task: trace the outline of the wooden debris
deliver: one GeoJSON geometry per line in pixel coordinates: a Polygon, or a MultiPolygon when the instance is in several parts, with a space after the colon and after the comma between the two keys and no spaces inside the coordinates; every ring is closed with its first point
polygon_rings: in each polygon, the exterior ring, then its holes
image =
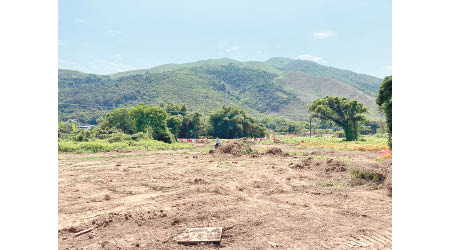
{"type": "Polygon", "coordinates": [[[79,232],[74,235],[74,237],[77,237],[81,235],[89,232],[93,230],[95,228],[90,228],[79,232]]]}
{"type": "Polygon", "coordinates": [[[201,228],[188,228],[182,233],[175,238],[178,244],[188,244],[205,243],[209,242],[213,243],[220,244],[223,228],[221,227],[205,227],[201,228]]]}

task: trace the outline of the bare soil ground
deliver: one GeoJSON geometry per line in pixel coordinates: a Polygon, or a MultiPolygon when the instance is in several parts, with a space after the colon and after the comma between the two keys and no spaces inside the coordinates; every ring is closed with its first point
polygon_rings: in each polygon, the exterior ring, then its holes
{"type": "Polygon", "coordinates": [[[213,146],[200,144],[196,149],[163,151],[141,151],[88,154],[59,154],[59,249],[273,249],[346,249],[357,247],[368,249],[391,249],[392,225],[391,220],[392,200],[385,185],[379,185],[352,177],[351,169],[357,167],[390,174],[390,163],[376,161],[377,154],[372,152],[354,152],[319,149],[300,149],[296,146],[282,145],[252,145],[253,154],[229,154],[212,150],[213,146]],[[205,244],[187,246],[177,244],[174,238],[187,227],[207,227],[224,227],[221,245],[205,244]],[[284,154],[262,153],[273,147],[279,147],[284,154]],[[76,236],[78,232],[92,228],[90,232],[76,236]]]}

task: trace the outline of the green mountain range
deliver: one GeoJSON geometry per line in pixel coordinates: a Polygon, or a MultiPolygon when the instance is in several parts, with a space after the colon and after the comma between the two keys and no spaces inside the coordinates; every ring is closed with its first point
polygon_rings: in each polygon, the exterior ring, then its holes
{"type": "Polygon", "coordinates": [[[207,114],[225,105],[233,105],[238,106],[255,116],[270,115],[276,115],[295,120],[306,120],[308,115],[308,107],[314,99],[326,96],[343,96],[361,101],[366,105],[369,110],[368,118],[378,120],[383,118],[375,103],[375,98],[382,79],[367,75],[325,66],[313,62],[301,60],[294,60],[286,58],[272,58],[264,62],[260,61],[242,62],[226,58],[223,59],[214,59],[182,64],[168,64],[146,69],[121,72],[109,75],[90,74],[66,69],[60,69],[58,77],[59,107],[59,120],[75,119],[83,123],[95,124],[96,120],[112,108],[132,106],[141,103],[152,105],[169,102],[180,103],[186,103],[191,111],[197,111],[207,114]]]}

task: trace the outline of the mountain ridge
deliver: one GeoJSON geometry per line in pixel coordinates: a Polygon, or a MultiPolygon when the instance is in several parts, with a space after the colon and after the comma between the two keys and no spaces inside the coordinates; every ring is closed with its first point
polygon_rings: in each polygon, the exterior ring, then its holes
{"type": "Polygon", "coordinates": [[[233,59],[222,58],[205,60],[183,64],[166,64],[147,69],[128,71],[105,75],[92,74],[68,69],[60,69],[58,74],[59,108],[59,120],[78,119],[84,122],[91,123],[106,113],[107,109],[103,109],[99,106],[112,107],[123,107],[143,103],[151,105],[169,101],[188,104],[190,109],[205,113],[218,108],[225,104],[238,106],[254,114],[267,114],[283,116],[292,119],[287,113],[294,113],[305,118],[308,114],[308,106],[314,99],[330,95],[344,96],[362,101],[368,108],[370,112],[369,117],[373,119],[382,118],[376,107],[374,97],[382,79],[325,66],[307,61],[284,58],[272,58],[264,62],[260,61],[241,62],[233,59]],[[68,102],[73,105],[63,105],[68,102]]]}

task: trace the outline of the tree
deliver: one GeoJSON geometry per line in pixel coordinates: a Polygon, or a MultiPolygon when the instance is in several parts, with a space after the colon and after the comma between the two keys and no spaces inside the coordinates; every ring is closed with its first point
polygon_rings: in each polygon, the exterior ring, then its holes
{"type": "Polygon", "coordinates": [[[173,135],[174,135],[177,139],[183,122],[183,116],[181,115],[170,115],[168,119],[167,120],[167,125],[173,135]]]}
{"type": "Polygon", "coordinates": [[[151,107],[141,104],[134,107],[128,108],[120,108],[110,111],[100,125],[102,129],[115,128],[122,130],[125,134],[133,134],[139,132],[147,132],[151,133],[153,139],[171,143],[175,141],[173,134],[169,130],[167,126],[167,121],[168,115],[165,110],[159,107],[151,107]]]}
{"type": "Polygon", "coordinates": [[[376,102],[381,108],[385,114],[386,118],[386,121],[388,129],[388,143],[390,148],[392,148],[392,76],[389,76],[384,78],[383,82],[381,84],[378,95],[376,99],[376,102]]]}
{"type": "Polygon", "coordinates": [[[322,120],[332,121],[337,125],[343,128],[347,141],[353,141],[358,139],[359,135],[359,122],[365,120],[363,114],[367,112],[367,108],[361,103],[355,100],[350,100],[346,98],[342,97],[328,97],[316,99],[309,108],[309,110],[311,113],[312,117],[318,118],[322,120]]]}
{"type": "Polygon", "coordinates": [[[165,110],[159,107],[150,107],[144,104],[140,104],[130,109],[130,115],[135,122],[136,132],[145,132],[149,126],[152,131],[152,135],[153,139],[163,141],[167,143],[171,143],[175,141],[173,134],[169,130],[167,126],[167,121],[168,115],[165,110]]]}
{"type": "Polygon", "coordinates": [[[109,128],[116,128],[121,130],[125,133],[130,134],[132,134],[136,132],[136,126],[135,122],[133,118],[130,114],[129,109],[125,108],[118,108],[110,111],[102,122],[100,126],[104,129],[109,128]]]}
{"type": "Polygon", "coordinates": [[[226,138],[256,137],[261,137],[265,135],[265,129],[260,125],[255,123],[255,122],[252,118],[247,116],[247,115],[244,111],[234,107],[223,106],[220,110],[210,116],[210,123],[211,127],[210,134],[215,137],[226,138]]]}

